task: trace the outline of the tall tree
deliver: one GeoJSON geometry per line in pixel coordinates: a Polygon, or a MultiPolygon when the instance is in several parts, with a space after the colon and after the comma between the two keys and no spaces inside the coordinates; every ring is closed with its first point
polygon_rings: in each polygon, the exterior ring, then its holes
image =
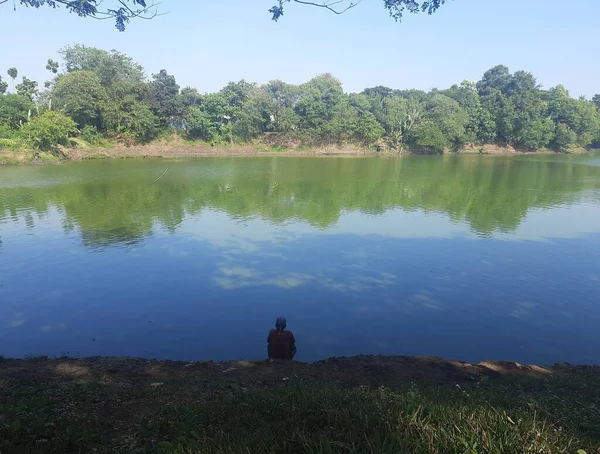
{"type": "Polygon", "coordinates": [[[54,74],[56,74],[58,71],[59,65],[60,64],[52,59],[49,59],[47,60],[46,69],[49,71],[54,74]]]}
{"type": "Polygon", "coordinates": [[[168,74],[166,70],[162,69],[158,74],[153,74],[150,85],[152,100],[152,108],[159,120],[162,126],[167,126],[177,119],[181,118],[182,109],[181,100],[179,97],[179,92],[180,88],[174,76],[168,74]]]}
{"type": "Polygon", "coordinates": [[[0,76],[0,95],[2,95],[6,92],[8,88],[8,84],[2,80],[2,76],[0,76]]]}
{"type": "Polygon", "coordinates": [[[265,95],[265,112],[268,117],[269,130],[280,133],[290,133],[296,130],[299,118],[294,109],[297,103],[300,93],[298,87],[278,80],[274,80],[266,84],[262,89],[265,95]]]}
{"type": "Polygon", "coordinates": [[[94,71],[82,70],[61,75],[57,80],[50,94],[54,108],[66,114],[74,120],[80,128],[90,125],[98,129],[102,129],[104,115],[109,107],[109,98],[106,88],[101,85],[98,75],[94,71]]]}
{"type": "Polygon", "coordinates": [[[29,99],[33,100],[38,93],[38,82],[27,78],[28,77],[22,76],[22,82],[15,87],[17,94],[28,97],[29,99]]]}
{"type": "Polygon", "coordinates": [[[15,85],[15,81],[18,75],[18,71],[17,68],[13,67],[12,67],[7,70],[7,73],[12,80],[13,87],[13,89],[15,85]]]}

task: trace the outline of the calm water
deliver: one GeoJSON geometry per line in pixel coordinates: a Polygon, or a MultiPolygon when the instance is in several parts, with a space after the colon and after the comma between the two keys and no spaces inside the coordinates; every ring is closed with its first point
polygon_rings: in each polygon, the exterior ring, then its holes
{"type": "Polygon", "coordinates": [[[363,353],[437,355],[467,360],[510,359],[525,362],[600,362],[600,157],[516,157],[413,157],[400,159],[224,158],[89,162],[46,167],[0,168],[0,353],[9,356],[77,354],[82,355],[126,355],[178,359],[206,359],[265,358],[265,337],[277,315],[285,315],[298,340],[299,361],[363,353]]]}

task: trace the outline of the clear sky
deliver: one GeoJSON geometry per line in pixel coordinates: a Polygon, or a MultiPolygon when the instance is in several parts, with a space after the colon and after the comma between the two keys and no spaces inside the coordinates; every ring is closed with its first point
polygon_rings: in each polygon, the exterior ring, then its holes
{"type": "Polygon", "coordinates": [[[347,91],[360,91],[368,86],[384,85],[394,88],[445,88],[466,79],[478,80],[484,71],[497,64],[505,64],[513,71],[522,69],[532,72],[545,89],[561,83],[575,96],[584,95],[588,97],[600,92],[600,0],[453,0],[433,15],[406,16],[402,23],[395,23],[383,8],[383,0],[365,0],[363,4],[341,16],[301,5],[288,5],[285,16],[277,23],[271,21],[268,10],[275,0],[163,0],[161,9],[170,13],[150,21],[137,20],[123,33],[119,33],[110,22],[79,18],[72,14],[47,8],[36,10],[18,7],[15,13],[10,2],[0,6],[0,70],[6,80],[5,69],[15,65],[21,73],[43,84],[50,74],[44,69],[47,58],[58,58],[58,50],[66,45],[78,43],[108,49],[116,49],[131,56],[144,66],[149,75],[164,68],[176,77],[181,86],[191,85],[203,92],[216,91],[229,81],[242,79],[262,83],[275,78],[291,83],[301,83],[320,73],[329,72],[340,79],[347,91]]]}

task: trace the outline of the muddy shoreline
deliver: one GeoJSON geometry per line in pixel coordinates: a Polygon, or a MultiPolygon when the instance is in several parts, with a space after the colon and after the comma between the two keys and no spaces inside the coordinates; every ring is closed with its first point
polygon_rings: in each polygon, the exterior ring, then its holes
{"type": "MultiPolygon", "coordinates": [[[[112,148],[85,148],[63,149],[59,154],[43,153],[37,153],[31,150],[14,151],[6,150],[0,150],[0,165],[5,164],[27,165],[56,164],[72,161],[79,161],[101,159],[132,159],[165,158],[218,157],[247,157],[270,156],[307,157],[398,157],[414,155],[416,153],[408,153],[400,154],[388,150],[378,152],[352,147],[330,147],[303,149],[278,149],[249,145],[245,145],[226,147],[216,147],[200,144],[193,145],[178,143],[159,143],[155,144],[130,146],[116,146],[112,148]]],[[[444,153],[448,155],[482,155],[505,156],[561,154],[551,151],[545,150],[533,152],[529,151],[520,151],[510,147],[502,147],[494,145],[486,145],[481,147],[469,146],[457,153],[444,153]]]]}
{"type": "Polygon", "coordinates": [[[312,384],[342,384],[352,386],[389,386],[394,387],[414,383],[422,384],[473,381],[504,376],[545,377],[570,371],[584,370],[600,373],[600,366],[576,366],[560,363],[550,366],[523,365],[507,361],[488,361],[476,364],[434,357],[390,356],[358,356],[354,357],[332,358],[312,363],[288,362],[248,361],[244,360],[225,362],[199,361],[176,361],[123,357],[56,358],[0,359],[0,385],[13,380],[44,383],[70,381],[95,382],[111,385],[123,384],[145,386],[149,383],[171,379],[200,378],[210,380],[225,379],[251,386],[263,387],[278,384],[287,377],[295,377],[312,384]]]}

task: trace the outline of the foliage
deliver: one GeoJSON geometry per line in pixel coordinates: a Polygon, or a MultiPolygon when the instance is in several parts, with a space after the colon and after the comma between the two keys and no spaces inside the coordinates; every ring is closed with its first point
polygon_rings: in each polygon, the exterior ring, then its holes
{"type": "Polygon", "coordinates": [[[152,99],[151,103],[153,111],[160,120],[162,126],[170,126],[175,121],[181,119],[182,107],[182,101],[179,96],[180,88],[174,76],[168,74],[166,70],[163,69],[157,74],[152,75],[152,79],[150,86],[152,99]]]}
{"type": "MultiPolygon", "coordinates": [[[[56,8],[62,6],[68,11],[82,17],[88,17],[100,20],[113,19],[117,30],[123,32],[130,21],[137,18],[152,19],[160,14],[158,8],[159,3],[149,2],[145,0],[113,0],[108,2],[101,0],[72,1],[64,0],[18,0],[23,6],[36,8],[45,7],[56,8]]],[[[383,4],[392,18],[399,22],[405,12],[415,13],[424,12],[431,14],[447,1],[445,0],[383,0],[383,4]]],[[[276,0],[277,4],[269,9],[273,20],[277,21],[283,16],[284,4],[292,2],[316,7],[328,10],[336,14],[341,14],[348,10],[353,8],[362,2],[362,0],[324,0],[317,2],[302,0],[276,0]]],[[[8,1],[0,1],[0,7],[8,1]]],[[[12,5],[16,10],[16,3],[12,5]]]]}
{"type": "Polygon", "coordinates": [[[7,94],[9,95],[0,96],[0,125],[5,125],[13,129],[20,129],[35,113],[36,106],[31,99],[25,96],[17,94],[7,94]]]}
{"type": "Polygon", "coordinates": [[[186,120],[186,128],[187,136],[191,139],[197,139],[209,142],[214,142],[217,138],[219,133],[217,128],[217,124],[208,112],[198,107],[192,107],[189,111],[186,120]]]}
{"type": "Polygon", "coordinates": [[[102,127],[104,110],[107,108],[108,98],[108,94],[105,87],[101,85],[99,77],[95,72],[87,70],[80,70],[61,75],[57,80],[51,92],[52,108],[62,112],[71,117],[78,125],[81,128],[88,125],[97,128],[102,127]]]}
{"type": "MultiPolygon", "coordinates": [[[[156,9],[154,3],[149,3],[145,0],[123,0],[113,1],[101,8],[105,2],[101,0],[71,1],[65,0],[19,0],[19,3],[27,7],[32,7],[36,8],[45,7],[56,8],[62,5],[68,12],[76,14],[81,17],[89,17],[101,20],[112,18],[115,20],[115,27],[120,31],[124,31],[126,26],[132,19],[136,18],[151,19],[157,15],[156,9]]],[[[4,2],[0,2],[0,7],[4,2]]]]}
{"type": "Polygon", "coordinates": [[[134,85],[143,83],[144,79],[144,69],[131,58],[117,51],[113,50],[109,52],[101,49],[75,44],[77,45],[64,47],[60,52],[63,58],[65,68],[68,73],[76,71],[91,71],[97,74],[101,85],[106,87],[118,83],[124,83],[134,85]]]}
{"type": "Polygon", "coordinates": [[[52,111],[48,111],[36,117],[25,125],[22,130],[23,135],[25,136],[33,148],[45,151],[49,151],[56,150],[58,145],[68,146],[68,138],[77,132],[76,124],[72,119],[60,113],[52,111]]]}
{"type": "MultiPolygon", "coordinates": [[[[211,143],[257,142],[277,147],[340,146],[352,144],[367,148],[386,146],[390,151],[435,153],[459,151],[467,145],[499,144],[529,151],[551,148],[557,151],[589,148],[600,145],[600,97],[574,99],[561,85],[545,90],[541,89],[533,75],[524,71],[511,72],[506,66],[498,65],[485,72],[479,82],[465,81],[444,90],[400,90],[379,86],[365,89],[362,93],[345,93],[341,82],[330,74],[320,74],[302,85],[293,85],[277,80],[260,85],[243,80],[231,82],[216,93],[201,94],[193,87],[180,88],[174,76],[163,69],[147,79],[142,67],[130,57],[114,50],[108,51],[76,44],[62,49],[63,62],[48,60],[47,67],[54,76],[46,91],[38,94],[37,83],[26,78],[15,88],[20,95],[0,95],[0,121],[16,130],[37,114],[50,110],[63,113],[75,121],[81,131],[88,125],[105,138],[127,137],[139,142],[147,142],[161,135],[180,132],[190,140],[201,140],[211,143]]],[[[15,77],[19,72],[13,68],[8,72],[15,77]]],[[[0,91],[8,84],[0,81],[0,91]]]]}
{"type": "MultiPolygon", "coordinates": [[[[428,0],[424,1],[410,0],[383,0],[384,7],[387,9],[390,15],[394,20],[399,21],[405,12],[413,13],[424,12],[431,14],[435,12],[447,0],[428,0]]],[[[284,15],[284,4],[293,2],[325,9],[336,14],[342,14],[360,4],[362,0],[327,0],[316,2],[301,0],[277,0],[277,4],[271,7],[269,11],[272,15],[273,21],[277,21],[284,15]]]]}
{"type": "Polygon", "coordinates": [[[18,74],[18,69],[14,67],[12,67],[7,70],[7,73],[12,80],[13,78],[13,83],[16,78],[17,78],[18,74]]]}
{"type": "Polygon", "coordinates": [[[38,82],[31,80],[24,76],[21,83],[16,85],[16,91],[18,95],[25,96],[32,100],[33,100],[38,93],[38,82]]]}

